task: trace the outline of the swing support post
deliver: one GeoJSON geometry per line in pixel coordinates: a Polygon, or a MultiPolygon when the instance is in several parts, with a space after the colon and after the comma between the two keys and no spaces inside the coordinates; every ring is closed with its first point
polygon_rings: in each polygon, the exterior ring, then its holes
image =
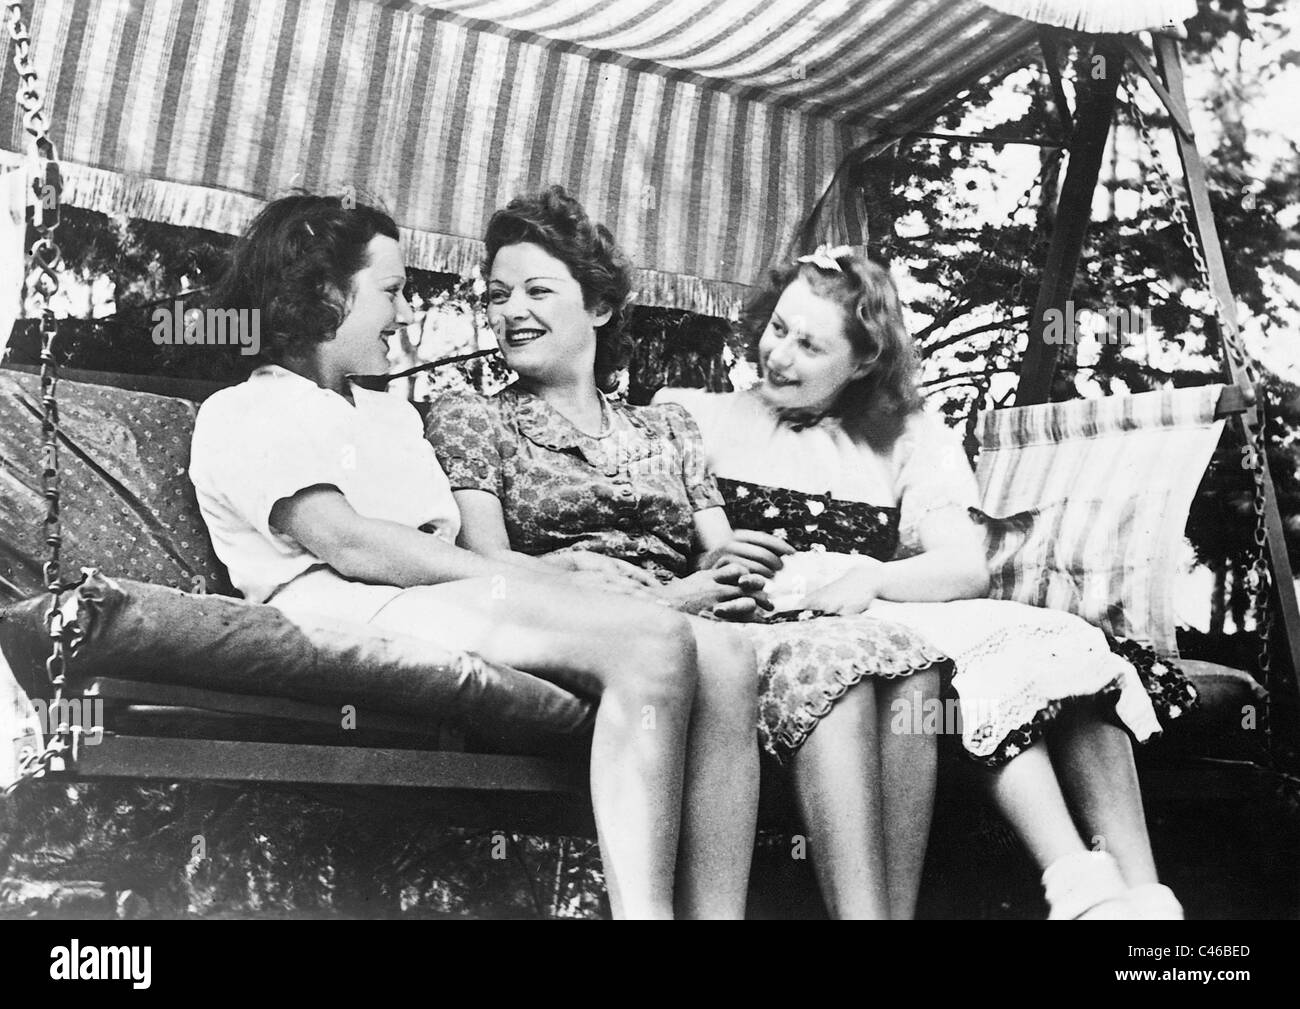
{"type": "Polygon", "coordinates": [[[1092,202],[1116,104],[1117,86],[1124,69],[1125,55],[1122,46],[1111,38],[1101,38],[1089,57],[1080,58],[1078,78],[1089,83],[1080,93],[1069,143],[1069,162],[1059,199],[1047,259],[1030,322],[1028,347],[1021,369],[1015,402],[1018,407],[1047,402],[1060,350],[1059,346],[1046,343],[1045,335],[1052,312],[1065,313],[1091,215],[1092,202]]]}
{"type": "MultiPolygon", "coordinates": [[[[1187,187],[1192,223],[1209,275],[1212,295],[1219,303],[1222,326],[1231,330],[1231,336],[1239,340],[1239,327],[1236,307],[1211,207],[1204,166],[1190,129],[1174,128],[1174,133],[1187,187]]],[[[1257,465],[1262,468],[1266,540],[1273,573],[1272,581],[1285,635],[1292,676],[1300,688],[1300,607],[1285,544],[1284,533],[1276,492],[1266,454],[1258,453],[1257,465]]],[[[1154,39],[1157,62],[1165,87],[1157,93],[1165,103],[1175,124],[1190,123],[1177,40],[1171,35],[1156,33],[1154,39]]],[[[1224,347],[1223,358],[1232,382],[1247,390],[1251,382],[1241,366],[1224,347]]],[[[1253,407],[1233,418],[1247,444],[1251,443],[1251,429],[1257,421],[1257,409],[1253,407]]]]}

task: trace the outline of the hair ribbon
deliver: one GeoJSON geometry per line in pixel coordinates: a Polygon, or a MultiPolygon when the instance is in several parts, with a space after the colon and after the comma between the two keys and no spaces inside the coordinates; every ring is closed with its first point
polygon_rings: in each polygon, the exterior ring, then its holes
{"type": "Polygon", "coordinates": [[[844,272],[838,261],[839,259],[852,256],[854,251],[850,246],[844,245],[832,247],[827,244],[820,244],[813,253],[796,258],[797,263],[809,263],[827,271],[836,272],[844,272]]]}

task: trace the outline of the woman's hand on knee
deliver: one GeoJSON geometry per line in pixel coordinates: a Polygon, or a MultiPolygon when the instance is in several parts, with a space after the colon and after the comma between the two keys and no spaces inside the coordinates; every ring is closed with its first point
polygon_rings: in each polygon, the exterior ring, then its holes
{"type": "Polygon", "coordinates": [[[651,573],[621,559],[586,550],[571,550],[550,555],[553,560],[568,570],[575,572],[584,572],[601,576],[611,580],[625,580],[635,584],[654,589],[658,588],[659,582],[651,573]]]}
{"type": "Polygon", "coordinates": [[[591,571],[575,571],[570,576],[571,583],[576,586],[587,590],[626,596],[662,606],[672,606],[671,602],[663,597],[657,585],[654,589],[618,575],[591,571]]]}
{"type": "Polygon", "coordinates": [[[660,583],[648,572],[620,559],[588,551],[574,550],[549,555],[548,560],[569,573],[573,583],[583,588],[629,596],[661,605],[673,605],[662,595],[660,583]]]}

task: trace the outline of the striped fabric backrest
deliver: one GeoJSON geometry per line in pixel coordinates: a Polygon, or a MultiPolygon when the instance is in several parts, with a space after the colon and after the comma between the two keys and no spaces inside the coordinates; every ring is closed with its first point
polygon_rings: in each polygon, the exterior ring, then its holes
{"type": "Polygon", "coordinates": [[[991,597],[1070,611],[1116,636],[1135,639],[1170,657],[1177,656],[1173,599],[1182,539],[1191,501],[1220,436],[1223,422],[1214,417],[1222,386],[1211,386],[989,411],[981,415],[978,427],[981,450],[977,471],[990,563],[991,597]]]}

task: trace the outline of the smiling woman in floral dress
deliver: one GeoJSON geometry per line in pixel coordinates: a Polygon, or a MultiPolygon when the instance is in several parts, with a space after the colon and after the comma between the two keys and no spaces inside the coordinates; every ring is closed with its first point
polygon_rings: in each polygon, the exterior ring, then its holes
{"type": "MultiPolygon", "coordinates": [[[[705,466],[697,427],[680,406],[629,408],[604,396],[631,349],[622,327],[631,269],[609,233],[558,187],[498,210],[487,229],[488,316],[517,382],[493,397],[454,393],[433,404],[427,432],[449,477],[463,516],[461,543],[488,558],[522,551],[561,567],[646,578],[663,602],[690,613],[752,618],[765,603],[760,590],[791,549],[772,536],[733,537],[716,485],[705,466]],[[769,560],[718,562],[721,554],[741,558],[760,549],[769,560]]],[[[911,630],[869,617],[739,623],[757,651],[760,692],[758,730],[765,752],[788,765],[808,834],[812,861],[831,914],[840,917],[910,917],[913,913],[931,817],[936,749],[934,736],[888,733],[888,723],[899,705],[920,707],[935,696],[946,657],[911,630]]]]}

